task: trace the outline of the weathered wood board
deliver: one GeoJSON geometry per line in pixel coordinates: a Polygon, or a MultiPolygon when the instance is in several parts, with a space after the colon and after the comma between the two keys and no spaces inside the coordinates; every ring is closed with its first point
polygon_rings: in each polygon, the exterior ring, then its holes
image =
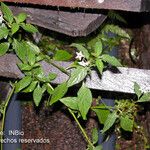
{"type": "MultiPolygon", "coordinates": [[[[120,67],[118,68],[119,72],[115,73],[112,72],[108,70],[103,73],[102,79],[99,78],[98,74],[94,71],[92,71],[91,77],[87,77],[86,79],[86,83],[89,88],[93,89],[110,91],[119,92],[130,93],[134,93],[133,88],[134,82],[137,82],[141,87],[143,92],[150,91],[150,70],[141,70],[143,69],[128,68],[120,67]]],[[[13,78],[18,79],[16,78],[21,78],[24,76],[23,74],[18,68],[16,64],[20,61],[18,59],[15,55],[11,54],[8,54],[1,57],[0,58],[0,76],[3,77],[13,78]]],[[[59,84],[67,80],[68,78],[68,76],[53,66],[43,61],[41,64],[45,72],[48,74],[49,72],[53,72],[58,74],[58,77],[52,83],[59,84]]],[[[69,66],[70,64],[70,62],[56,62],[60,65],[65,68],[69,66]]]]}
{"type": "Polygon", "coordinates": [[[24,3],[33,4],[53,6],[62,7],[80,8],[85,8],[108,9],[121,10],[128,11],[140,12],[143,11],[149,11],[150,9],[150,1],[148,0],[104,0],[101,4],[101,1],[99,0],[0,0],[3,1],[19,3],[24,3]]]}
{"type": "Polygon", "coordinates": [[[37,8],[21,7],[17,7],[13,6],[11,8],[14,13],[17,14],[20,12],[24,12],[28,14],[29,16],[27,20],[29,22],[36,25],[55,31],[66,34],[72,36],[85,36],[89,34],[95,30],[103,23],[106,18],[106,16],[102,14],[96,14],[76,12],[60,11],[51,10],[47,9],[37,8]]]}

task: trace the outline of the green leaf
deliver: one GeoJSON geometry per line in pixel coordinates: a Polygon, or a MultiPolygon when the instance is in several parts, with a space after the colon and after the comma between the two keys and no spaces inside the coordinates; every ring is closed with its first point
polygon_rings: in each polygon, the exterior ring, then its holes
{"type": "Polygon", "coordinates": [[[92,150],[102,150],[102,146],[101,145],[99,145],[97,146],[92,150]]]}
{"type": "Polygon", "coordinates": [[[87,42],[87,44],[86,42],[87,46],[91,49],[94,49],[95,47],[96,42],[97,42],[101,39],[97,36],[93,36],[95,37],[90,37],[87,42]]]}
{"type": "Polygon", "coordinates": [[[140,91],[140,87],[135,81],[134,86],[134,91],[138,97],[138,100],[142,94],[141,89],[140,91]]]}
{"type": "Polygon", "coordinates": [[[36,63],[31,67],[36,68],[40,68],[42,66],[38,63],[36,63]]]}
{"type": "Polygon", "coordinates": [[[20,23],[25,21],[27,17],[27,14],[25,13],[19,13],[17,17],[17,22],[20,23]]]}
{"type": "Polygon", "coordinates": [[[71,72],[71,75],[68,81],[67,82],[68,87],[70,87],[81,82],[83,79],[84,81],[84,79],[86,76],[88,72],[87,68],[81,67],[80,66],[78,67],[71,72]]]}
{"type": "Polygon", "coordinates": [[[94,49],[95,53],[94,51],[96,57],[100,56],[102,52],[103,48],[102,46],[102,42],[100,41],[99,41],[95,43],[95,48],[94,49]]]}
{"type": "Polygon", "coordinates": [[[0,40],[8,36],[9,30],[8,31],[7,27],[0,27],[0,40]]]}
{"type": "Polygon", "coordinates": [[[12,12],[9,8],[8,6],[3,3],[1,3],[1,10],[3,14],[5,19],[11,24],[12,23],[14,18],[12,17],[14,17],[12,12]]]}
{"type": "Polygon", "coordinates": [[[38,84],[33,93],[33,99],[36,106],[38,107],[41,101],[43,93],[44,93],[46,89],[45,88],[41,88],[39,84],[38,84]]]}
{"type": "Polygon", "coordinates": [[[150,102],[150,93],[144,93],[141,97],[137,102],[150,102]]]}
{"type": "Polygon", "coordinates": [[[23,63],[27,63],[27,62],[26,53],[27,55],[26,47],[24,43],[25,42],[18,42],[15,38],[13,44],[13,49],[14,49],[17,55],[23,63]]]}
{"type": "Polygon", "coordinates": [[[128,33],[124,30],[118,26],[111,24],[110,25],[106,25],[103,30],[103,32],[107,33],[111,32],[121,37],[128,38],[126,39],[131,39],[128,33]]]}
{"type": "Polygon", "coordinates": [[[37,28],[30,24],[21,23],[21,27],[26,31],[30,33],[34,33],[38,32],[37,28]]]}
{"type": "Polygon", "coordinates": [[[16,33],[19,29],[19,25],[17,23],[13,23],[11,27],[11,29],[12,35],[16,33]]]}
{"type": "Polygon", "coordinates": [[[126,115],[126,116],[123,117],[123,115],[120,119],[120,124],[122,129],[126,131],[132,132],[133,130],[133,128],[134,120],[129,118],[130,117],[126,115]]]}
{"type": "Polygon", "coordinates": [[[89,89],[83,84],[81,88],[79,90],[77,94],[78,96],[79,101],[78,102],[78,107],[83,119],[86,120],[86,116],[91,106],[92,102],[92,94],[90,90],[91,89],[89,89]]]}
{"type": "Polygon", "coordinates": [[[111,9],[108,13],[108,16],[111,20],[113,20],[111,19],[116,20],[125,24],[127,24],[127,21],[119,14],[117,14],[119,13],[112,10],[111,9]]]}
{"type": "Polygon", "coordinates": [[[36,57],[34,51],[33,51],[29,49],[27,49],[27,55],[28,61],[31,66],[35,64],[36,60],[36,57]]]}
{"type": "Polygon", "coordinates": [[[112,65],[113,66],[117,67],[121,67],[122,65],[121,64],[118,60],[118,59],[113,56],[112,56],[105,54],[103,55],[101,56],[103,57],[101,57],[103,61],[108,63],[112,65]]]}
{"type": "MultiPolygon", "coordinates": [[[[93,146],[89,145],[88,144],[88,148],[85,150],[93,150],[93,146]]],[[[94,146],[94,148],[95,148],[95,147],[94,146]]]]}
{"type": "Polygon", "coordinates": [[[33,67],[27,64],[21,64],[23,63],[19,64],[18,63],[18,68],[19,66],[20,70],[25,71],[30,71],[32,68],[33,67]]]}
{"type": "Polygon", "coordinates": [[[100,108],[92,108],[92,109],[96,114],[99,120],[100,124],[104,124],[107,119],[109,114],[110,114],[110,111],[107,109],[106,109],[105,105],[101,104],[100,106],[99,104],[100,108]]]}
{"type": "Polygon", "coordinates": [[[98,133],[98,132],[97,128],[93,128],[92,131],[92,143],[95,144],[97,143],[99,138],[98,133]]]}
{"type": "Polygon", "coordinates": [[[60,99],[61,102],[68,107],[74,110],[78,110],[78,101],[77,97],[67,97],[60,99]]]}
{"type": "Polygon", "coordinates": [[[36,78],[40,81],[46,83],[44,82],[49,82],[48,78],[46,77],[43,71],[41,72],[37,74],[36,73],[36,78]]]}
{"type": "Polygon", "coordinates": [[[47,92],[51,95],[52,95],[54,91],[53,88],[50,83],[47,83],[45,84],[47,92]]]}
{"type": "Polygon", "coordinates": [[[26,43],[26,47],[31,50],[36,54],[39,54],[40,52],[40,51],[39,47],[32,43],[33,42],[27,41],[26,43]]]}
{"type": "Polygon", "coordinates": [[[97,145],[99,146],[94,147],[90,145],[87,146],[89,147],[85,150],[103,150],[102,147],[102,145],[97,145]]]}
{"type": "Polygon", "coordinates": [[[48,77],[50,81],[51,81],[55,79],[56,79],[57,75],[58,74],[53,73],[49,73],[48,77]]]}
{"type": "Polygon", "coordinates": [[[54,60],[61,61],[67,61],[71,59],[72,57],[72,55],[66,51],[64,50],[57,50],[53,58],[54,60]]]}
{"type": "Polygon", "coordinates": [[[75,47],[80,51],[81,51],[83,55],[84,55],[86,59],[89,59],[90,54],[89,53],[87,49],[83,46],[79,44],[74,43],[70,45],[73,47],[75,47]]]}
{"type": "Polygon", "coordinates": [[[32,81],[32,77],[30,76],[26,76],[22,79],[17,83],[16,82],[15,88],[15,92],[19,92],[23,89],[30,85],[30,84],[32,81]]]}
{"type": "Polygon", "coordinates": [[[2,56],[2,55],[6,54],[7,50],[8,51],[10,44],[6,42],[2,43],[0,43],[0,56],[2,56]]]}
{"type": "Polygon", "coordinates": [[[41,54],[38,54],[37,58],[36,56],[36,62],[37,62],[41,61],[45,59],[45,55],[41,54]]]}
{"type": "Polygon", "coordinates": [[[103,60],[97,59],[96,60],[96,64],[97,68],[99,71],[101,75],[102,75],[104,67],[104,65],[102,61],[103,60]]]}
{"type": "Polygon", "coordinates": [[[50,82],[55,79],[57,75],[53,73],[51,73],[47,76],[45,75],[43,71],[39,73],[36,75],[36,77],[39,81],[43,82],[47,83],[45,82],[50,82]]]}
{"type": "Polygon", "coordinates": [[[39,67],[34,69],[33,68],[32,73],[35,75],[33,76],[37,76],[41,77],[45,76],[43,68],[39,67]]]}
{"type": "Polygon", "coordinates": [[[32,81],[30,85],[28,87],[23,90],[23,92],[27,93],[32,92],[35,88],[38,82],[39,81],[32,81]]]}
{"type": "Polygon", "coordinates": [[[50,101],[50,105],[54,104],[56,102],[60,99],[66,94],[68,89],[67,84],[65,81],[64,83],[63,83],[59,85],[55,88],[50,101]]]}
{"type": "Polygon", "coordinates": [[[106,121],[105,120],[103,131],[102,129],[102,133],[103,133],[110,129],[115,123],[115,122],[118,117],[119,116],[115,113],[117,112],[112,112],[114,113],[109,114],[106,121]]]}

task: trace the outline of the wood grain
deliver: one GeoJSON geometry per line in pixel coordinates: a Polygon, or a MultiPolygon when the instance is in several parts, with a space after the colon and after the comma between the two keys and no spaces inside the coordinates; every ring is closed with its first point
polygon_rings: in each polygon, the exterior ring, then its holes
{"type": "MultiPolygon", "coordinates": [[[[141,87],[144,92],[150,91],[150,70],[137,69],[133,68],[129,68],[119,67],[118,70],[118,72],[114,73],[112,71],[108,70],[103,73],[102,79],[99,78],[99,76],[96,71],[92,71],[92,72],[91,76],[86,78],[86,84],[89,88],[98,90],[102,90],[118,92],[130,93],[134,93],[133,88],[134,82],[137,82],[141,87]]],[[[0,68],[0,76],[2,77],[13,78],[18,79],[16,78],[21,78],[24,76],[22,72],[18,69],[17,65],[16,65],[19,61],[15,55],[11,54],[7,54],[2,57],[0,57],[0,63],[1,61],[0,68]]],[[[59,84],[67,80],[68,78],[68,76],[53,66],[44,61],[40,63],[41,64],[46,74],[50,73],[48,72],[53,72],[57,74],[58,74],[58,77],[52,83],[59,84]]],[[[70,64],[72,62],[55,62],[55,63],[60,65],[65,68],[67,68],[70,64]]]]}
{"type": "Polygon", "coordinates": [[[85,36],[89,34],[95,30],[103,23],[106,18],[106,16],[102,14],[96,14],[76,12],[63,11],[59,11],[46,9],[38,8],[21,7],[17,7],[14,6],[10,7],[14,13],[15,14],[19,14],[17,13],[24,12],[28,14],[28,16],[27,21],[33,24],[55,31],[69,35],[74,37],[77,36],[85,36]]]}
{"type": "Polygon", "coordinates": [[[107,9],[122,10],[127,11],[138,12],[145,11],[149,11],[150,9],[149,3],[150,4],[149,0],[103,0],[105,1],[101,3],[97,0],[0,0],[3,1],[19,3],[33,4],[49,6],[65,7],[78,8],[84,8],[107,9]]]}

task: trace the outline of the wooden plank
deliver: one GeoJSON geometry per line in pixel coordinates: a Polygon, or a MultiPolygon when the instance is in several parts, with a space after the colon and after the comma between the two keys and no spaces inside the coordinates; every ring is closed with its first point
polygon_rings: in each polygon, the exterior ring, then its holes
{"type": "MultiPolygon", "coordinates": [[[[98,74],[94,71],[92,71],[91,77],[87,77],[86,82],[87,86],[92,89],[101,90],[111,91],[118,92],[130,93],[134,93],[133,88],[134,82],[137,82],[141,87],[144,92],[150,91],[150,70],[137,69],[133,68],[129,68],[119,67],[119,72],[115,73],[112,72],[108,70],[103,73],[102,79],[99,78],[98,74]]],[[[1,61],[0,68],[0,76],[3,77],[13,78],[18,79],[16,78],[21,78],[24,76],[20,70],[18,69],[17,65],[16,65],[19,61],[15,55],[11,54],[7,54],[2,57],[0,57],[0,63],[1,61]]],[[[41,64],[46,74],[50,73],[48,72],[53,72],[58,74],[58,77],[52,83],[59,84],[67,80],[68,78],[68,76],[53,66],[43,61],[41,64]]],[[[65,68],[67,68],[70,64],[72,62],[55,62],[55,63],[60,65],[65,68]]]]}
{"type": "Polygon", "coordinates": [[[27,20],[27,21],[33,24],[55,31],[66,34],[72,36],[85,36],[97,29],[104,21],[106,18],[106,16],[101,14],[82,13],[80,12],[54,11],[54,10],[34,8],[22,7],[16,7],[12,6],[11,8],[15,14],[18,14],[20,12],[24,12],[30,15],[29,16],[27,20]]]}
{"type": "Polygon", "coordinates": [[[0,0],[3,1],[19,3],[35,4],[42,5],[54,6],[61,7],[82,8],[86,8],[105,9],[112,9],[117,10],[132,11],[137,12],[146,11],[150,10],[150,7],[147,7],[149,3],[149,0],[105,0],[102,2],[99,0],[0,0]]]}

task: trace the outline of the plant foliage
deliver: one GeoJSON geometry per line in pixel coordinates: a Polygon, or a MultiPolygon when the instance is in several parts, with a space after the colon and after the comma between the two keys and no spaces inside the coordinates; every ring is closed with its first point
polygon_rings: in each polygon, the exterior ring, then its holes
{"type": "MultiPolygon", "coordinates": [[[[128,33],[120,27],[113,24],[107,24],[101,29],[96,37],[83,41],[85,42],[78,41],[71,44],[70,47],[76,48],[76,55],[75,60],[70,67],[72,69],[71,73],[67,70],[53,63],[53,60],[60,61],[67,61],[71,59],[72,55],[66,51],[61,49],[57,49],[52,58],[47,54],[42,53],[38,46],[34,44],[34,43],[23,38],[25,32],[32,34],[38,32],[37,28],[30,24],[26,23],[27,14],[21,13],[16,16],[14,16],[11,10],[3,3],[1,3],[1,9],[3,16],[0,22],[0,57],[7,53],[11,52],[15,53],[20,60],[18,64],[19,69],[24,73],[24,77],[18,81],[14,84],[14,88],[15,92],[33,93],[33,100],[36,107],[39,106],[45,93],[49,94],[47,102],[47,106],[53,105],[57,105],[58,101],[64,104],[77,123],[85,138],[88,144],[87,150],[101,150],[102,148],[98,143],[98,131],[95,127],[92,132],[92,138],[90,139],[87,135],[84,129],[78,121],[78,117],[82,118],[83,120],[87,120],[89,111],[93,111],[97,115],[99,123],[104,126],[101,131],[103,134],[109,132],[109,130],[116,129],[113,127],[119,127],[119,129],[130,132],[132,132],[137,128],[136,119],[139,107],[142,103],[150,101],[150,93],[143,93],[140,87],[136,82],[134,85],[134,89],[136,96],[136,100],[116,100],[114,108],[107,106],[101,101],[94,106],[92,106],[93,100],[92,93],[90,89],[86,86],[85,81],[86,77],[89,76],[92,70],[97,70],[100,75],[102,76],[104,70],[108,65],[111,66],[118,67],[122,66],[119,60],[113,56],[110,56],[109,53],[112,48],[118,45],[121,39],[125,39],[130,41],[131,39],[128,33]],[[52,86],[52,81],[57,78],[57,74],[50,72],[49,74],[45,74],[45,73],[40,62],[44,60],[50,63],[56,67],[69,76],[68,80],[55,87],[52,86]],[[71,97],[67,97],[67,92],[70,87],[78,85],[79,89],[75,96],[71,97]]],[[[109,15],[113,18],[121,20],[122,22],[126,21],[116,14],[110,13],[109,15]]],[[[4,113],[5,108],[9,105],[2,104],[0,108],[0,112],[4,113]]]]}

